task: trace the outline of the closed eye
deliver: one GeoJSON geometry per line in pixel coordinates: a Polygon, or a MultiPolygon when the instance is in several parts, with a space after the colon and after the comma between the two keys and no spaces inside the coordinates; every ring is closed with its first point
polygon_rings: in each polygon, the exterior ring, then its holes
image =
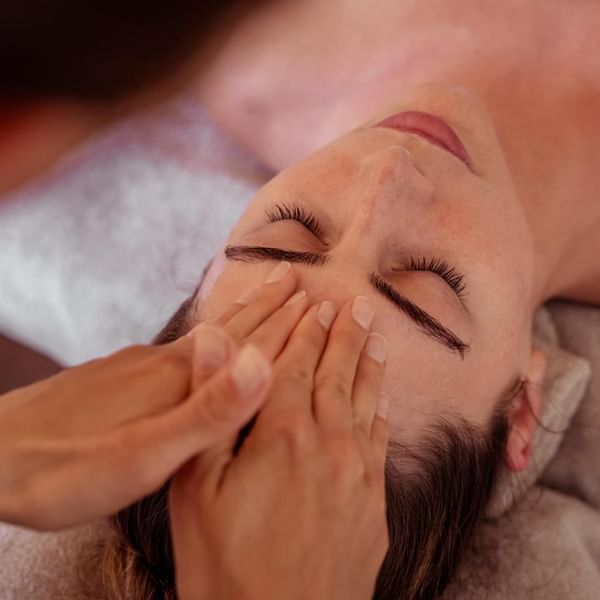
{"type": "MultiPolygon", "coordinates": [[[[467,286],[464,275],[446,261],[438,258],[421,258],[409,257],[408,266],[402,270],[415,271],[428,271],[434,273],[444,280],[447,284],[462,301],[466,295],[467,286]]],[[[297,221],[313,234],[319,241],[323,241],[323,229],[316,216],[297,203],[278,203],[265,211],[269,223],[290,220],[297,221]]]]}
{"type": "Polygon", "coordinates": [[[425,258],[417,259],[412,256],[409,260],[409,264],[406,270],[413,271],[428,271],[437,275],[445,281],[461,300],[466,294],[466,287],[465,276],[442,259],[434,258],[429,259],[425,258]]]}
{"type": "Polygon", "coordinates": [[[273,223],[281,221],[291,220],[299,222],[317,238],[321,241],[323,233],[322,226],[314,214],[308,211],[300,205],[296,204],[292,204],[280,203],[271,208],[267,209],[266,213],[269,223],[273,223]]]}
{"type": "MultiPolygon", "coordinates": [[[[393,303],[431,338],[459,354],[463,358],[470,346],[462,341],[449,329],[428,313],[395,289],[378,274],[372,273],[369,277],[370,284],[380,293],[393,303]]],[[[300,252],[273,247],[253,246],[226,246],[224,255],[230,260],[245,262],[259,262],[267,260],[284,260],[313,267],[321,267],[328,263],[328,254],[323,252],[300,252]]]]}

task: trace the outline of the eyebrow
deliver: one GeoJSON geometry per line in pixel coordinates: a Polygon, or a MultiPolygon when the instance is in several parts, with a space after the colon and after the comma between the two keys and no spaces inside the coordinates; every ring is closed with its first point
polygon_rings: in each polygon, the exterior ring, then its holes
{"type": "MultiPolygon", "coordinates": [[[[464,360],[465,353],[470,349],[469,345],[461,340],[452,331],[441,324],[438,320],[395,289],[376,272],[369,275],[369,281],[375,290],[397,306],[407,316],[425,333],[432,339],[448,348],[459,355],[464,360]]],[[[286,250],[274,247],[252,246],[226,246],[225,251],[226,259],[250,263],[269,260],[284,261],[312,266],[321,266],[327,263],[328,257],[323,253],[286,250]]]]}

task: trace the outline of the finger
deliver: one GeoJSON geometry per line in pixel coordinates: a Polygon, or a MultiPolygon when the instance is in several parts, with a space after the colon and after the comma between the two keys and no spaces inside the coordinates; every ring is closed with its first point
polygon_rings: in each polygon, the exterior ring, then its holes
{"type": "Polygon", "coordinates": [[[329,330],[335,318],[336,312],[335,306],[329,300],[312,307],[306,312],[293,332],[285,348],[275,363],[273,389],[268,401],[262,412],[266,414],[275,411],[294,407],[309,411],[312,410],[312,393],[314,382],[314,375],[326,343],[329,330]]]}
{"type": "Polygon", "coordinates": [[[374,419],[371,430],[371,441],[373,450],[373,454],[377,468],[380,470],[384,470],[389,440],[389,427],[387,419],[387,412],[377,413],[374,419]]]}
{"type": "Polygon", "coordinates": [[[102,391],[103,403],[91,402],[85,412],[70,414],[67,421],[82,435],[101,429],[107,430],[127,422],[160,413],[179,404],[189,395],[192,367],[193,344],[189,339],[186,344],[176,347],[172,345],[159,347],[147,346],[129,347],[103,359],[99,359],[90,364],[65,370],[54,379],[53,384],[55,397],[69,399],[75,386],[85,386],[88,394],[97,395],[102,391]]]}
{"type": "MultiPolygon", "coordinates": [[[[128,399],[127,403],[121,402],[120,412],[123,421],[159,413],[178,404],[187,398],[192,390],[209,378],[228,361],[237,346],[223,329],[203,323],[193,329],[185,336],[171,343],[159,346],[139,346],[126,349],[110,357],[106,365],[106,375],[115,384],[119,383],[123,391],[119,396],[125,395],[128,399]]],[[[99,362],[95,369],[103,367],[99,362]]]]}
{"type": "Polygon", "coordinates": [[[211,377],[221,368],[226,364],[235,351],[236,345],[231,338],[222,328],[211,325],[207,323],[202,323],[193,329],[188,335],[193,340],[192,363],[192,376],[191,387],[192,391],[211,377]]]}
{"type": "MultiPolygon", "coordinates": [[[[245,346],[228,366],[220,371],[193,394],[186,402],[165,414],[141,421],[124,428],[106,451],[111,458],[110,464],[104,464],[105,478],[104,484],[113,494],[121,496],[122,501],[131,501],[156,489],[184,463],[192,457],[225,440],[235,439],[237,433],[252,417],[264,402],[270,383],[271,368],[269,362],[253,346],[245,346]],[[121,465],[121,477],[115,477],[115,461],[121,465]]],[[[94,472],[102,479],[102,469],[100,465],[94,472]]]]}
{"type": "Polygon", "coordinates": [[[377,333],[371,333],[367,338],[365,345],[361,354],[357,368],[352,395],[352,405],[354,416],[354,427],[360,430],[368,437],[370,436],[372,423],[376,412],[376,408],[384,373],[387,350],[387,341],[383,336],[377,333]]]}
{"type": "Polygon", "coordinates": [[[315,376],[314,408],[316,420],[324,427],[336,429],[341,428],[349,430],[353,429],[352,392],[358,363],[375,313],[368,299],[364,297],[358,297],[343,307],[332,328],[326,348],[315,376]]]}
{"type": "Polygon", "coordinates": [[[251,334],[247,337],[245,341],[254,345],[260,350],[267,359],[273,361],[281,352],[297,324],[306,311],[308,304],[307,296],[305,291],[299,291],[291,297],[281,308],[277,310],[269,317],[251,334]]]}
{"type": "Polygon", "coordinates": [[[292,294],[296,285],[296,276],[289,262],[281,262],[267,277],[263,285],[246,292],[214,323],[223,327],[235,339],[241,341],[254,331],[260,324],[286,301],[292,294]]]}

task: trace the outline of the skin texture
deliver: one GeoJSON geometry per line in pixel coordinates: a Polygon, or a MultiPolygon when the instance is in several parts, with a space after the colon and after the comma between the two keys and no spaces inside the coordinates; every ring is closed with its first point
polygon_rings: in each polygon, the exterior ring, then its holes
{"type": "MultiPolygon", "coordinates": [[[[273,247],[294,251],[326,252],[327,262],[322,266],[296,265],[300,288],[306,290],[311,303],[330,298],[339,307],[356,294],[368,297],[377,309],[376,328],[385,333],[390,345],[389,364],[382,390],[391,398],[389,421],[393,437],[407,443],[416,443],[438,417],[459,415],[476,425],[484,425],[511,382],[525,377],[530,383],[515,406],[514,443],[506,461],[517,469],[525,466],[534,425],[525,415],[526,400],[537,410],[540,398],[534,387],[543,381],[543,362],[531,346],[531,317],[539,299],[531,235],[495,132],[486,111],[477,99],[451,86],[426,86],[391,111],[418,109],[439,114],[443,106],[453,107],[442,114],[458,132],[472,158],[475,172],[447,151],[415,135],[371,126],[386,114],[377,117],[276,177],[257,194],[227,240],[227,245],[273,247]],[[369,284],[369,277],[374,271],[471,346],[462,356],[433,340],[369,284]],[[436,273],[407,271],[410,256],[443,259],[465,274],[467,287],[461,300],[436,273]],[[266,214],[277,203],[298,204],[320,221],[323,232],[320,240],[294,219],[270,223],[266,214]]],[[[200,300],[192,310],[194,320],[212,319],[219,308],[255,285],[272,266],[262,260],[216,260],[200,293],[200,300]]]]}

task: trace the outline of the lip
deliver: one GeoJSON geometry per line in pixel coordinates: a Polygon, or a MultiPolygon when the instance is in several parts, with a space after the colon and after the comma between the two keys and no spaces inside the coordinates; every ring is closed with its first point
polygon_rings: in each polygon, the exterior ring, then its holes
{"type": "Polygon", "coordinates": [[[430,142],[446,150],[455,156],[473,170],[472,163],[470,156],[461,140],[454,130],[443,120],[431,114],[418,111],[406,111],[388,117],[374,127],[382,127],[392,129],[403,132],[416,134],[430,142]]]}

